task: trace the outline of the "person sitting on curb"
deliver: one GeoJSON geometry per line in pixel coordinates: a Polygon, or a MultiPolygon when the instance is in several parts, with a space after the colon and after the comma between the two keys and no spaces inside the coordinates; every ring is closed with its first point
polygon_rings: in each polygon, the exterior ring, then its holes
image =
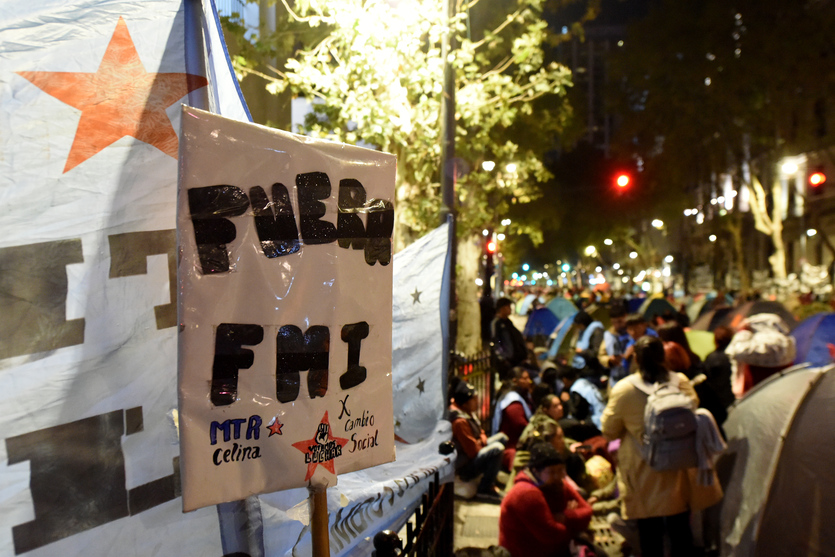
{"type": "Polygon", "coordinates": [[[565,479],[566,473],[564,460],[550,443],[542,442],[531,447],[529,464],[517,476],[514,484],[501,503],[499,522],[499,545],[508,549],[512,557],[569,557],[571,543],[588,529],[592,515],[592,508],[565,479]]]}
{"type": "Polygon", "coordinates": [[[490,497],[500,497],[494,484],[502,462],[502,457],[508,437],[502,432],[488,438],[481,426],[479,419],[475,416],[479,403],[475,388],[463,380],[454,387],[452,401],[449,410],[449,419],[452,425],[453,441],[457,452],[456,473],[463,481],[470,481],[482,475],[476,493],[490,497]]]}
{"type": "Polygon", "coordinates": [[[492,431],[505,433],[508,437],[507,448],[504,455],[503,468],[509,471],[513,461],[516,446],[522,432],[527,425],[532,414],[532,402],[531,395],[532,381],[528,371],[521,367],[515,367],[510,371],[509,380],[504,382],[498,395],[492,423],[492,431]]]}

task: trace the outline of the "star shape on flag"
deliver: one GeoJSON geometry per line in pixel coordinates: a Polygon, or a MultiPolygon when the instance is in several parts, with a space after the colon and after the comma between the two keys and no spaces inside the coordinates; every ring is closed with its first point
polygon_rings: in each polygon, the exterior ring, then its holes
{"type": "Polygon", "coordinates": [[[422,293],[416,287],[414,293],[410,294],[413,298],[413,305],[416,303],[420,303],[420,296],[422,293]]]}
{"type": "Polygon", "coordinates": [[[291,445],[306,455],[313,455],[314,452],[324,452],[324,458],[311,458],[308,467],[305,481],[308,481],[313,475],[317,467],[321,465],[332,474],[336,474],[334,466],[334,457],[330,457],[336,450],[337,446],[341,454],[341,448],[347,444],[348,439],[331,436],[331,430],[328,418],[328,412],[326,411],[317,428],[316,434],[310,439],[294,443],[291,445]],[[318,449],[321,445],[324,449],[318,449]]]}
{"type": "Polygon", "coordinates": [[[268,438],[275,434],[282,435],[282,431],[281,430],[284,424],[280,423],[277,418],[273,418],[269,425],[265,427],[270,431],[268,438]]]}
{"type": "Polygon", "coordinates": [[[146,73],[124,19],[120,17],[96,73],[70,72],[21,71],[17,73],[50,95],[81,111],[81,115],[63,172],[67,172],[125,136],[130,136],[155,147],[175,159],[178,155],[178,137],[165,110],[190,92],[208,85],[206,77],[184,73],[146,73]]]}
{"type": "Polygon", "coordinates": [[[420,377],[417,385],[417,389],[418,389],[420,394],[423,394],[425,391],[425,381],[422,379],[420,377]]]}

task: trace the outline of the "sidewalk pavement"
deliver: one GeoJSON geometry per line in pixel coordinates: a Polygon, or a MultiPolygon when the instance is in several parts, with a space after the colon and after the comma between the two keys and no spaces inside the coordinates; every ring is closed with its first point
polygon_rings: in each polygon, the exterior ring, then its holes
{"type": "Polygon", "coordinates": [[[487,548],[498,544],[498,524],[500,508],[500,504],[469,501],[456,498],[454,505],[454,549],[456,550],[467,547],[487,548]]]}

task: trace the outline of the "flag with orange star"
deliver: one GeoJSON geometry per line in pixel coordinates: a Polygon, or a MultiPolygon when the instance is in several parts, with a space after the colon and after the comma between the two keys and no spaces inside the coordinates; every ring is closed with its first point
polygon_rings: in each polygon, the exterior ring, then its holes
{"type": "Polygon", "coordinates": [[[4,493],[4,535],[0,541],[0,557],[33,554],[74,556],[89,555],[197,556],[223,554],[217,511],[210,509],[182,514],[176,408],[177,316],[176,195],[181,107],[186,103],[243,121],[249,118],[228,59],[211,0],[40,0],[34,1],[0,0],[3,24],[0,33],[0,289],[0,365],[8,388],[0,389],[0,425],[8,462],[0,468],[0,492],[4,493]]]}

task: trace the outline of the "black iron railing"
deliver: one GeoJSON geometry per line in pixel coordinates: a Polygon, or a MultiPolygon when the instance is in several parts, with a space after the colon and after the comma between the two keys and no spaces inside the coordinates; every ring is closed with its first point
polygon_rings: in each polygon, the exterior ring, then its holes
{"type": "Polygon", "coordinates": [[[371,557],[449,557],[453,556],[454,492],[452,483],[440,484],[439,473],[435,472],[434,477],[417,508],[406,524],[406,533],[405,546],[397,533],[388,530],[380,532],[374,537],[374,550],[371,557]]]}
{"type": "Polygon", "coordinates": [[[481,421],[484,429],[489,432],[491,411],[495,395],[495,384],[494,371],[491,365],[490,351],[484,351],[473,355],[467,356],[460,354],[453,354],[452,361],[452,373],[471,384],[477,391],[480,402],[479,413],[478,417],[481,421]]]}

